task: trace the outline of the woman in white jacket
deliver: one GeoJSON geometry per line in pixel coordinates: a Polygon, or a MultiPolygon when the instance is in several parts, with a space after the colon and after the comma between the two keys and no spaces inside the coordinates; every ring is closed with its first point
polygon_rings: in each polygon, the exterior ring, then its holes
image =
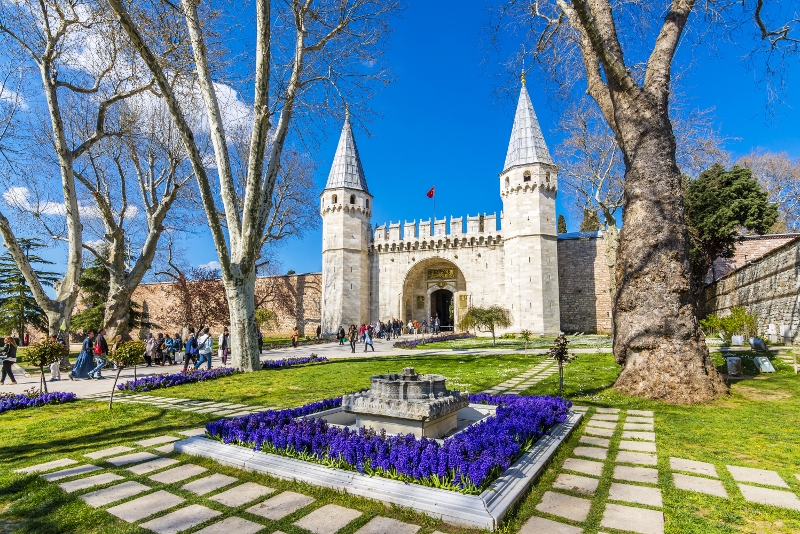
{"type": "Polygon", "coordinates": [[[211,363],[213,348],[213,338],[209,333],[209,328],[204,328],[202,333],[197,340],[199,353],[199,361],[195,364],[194,369],[198,369],[204,362],[207,362],[207,369],[211,369],[211,363]]]}

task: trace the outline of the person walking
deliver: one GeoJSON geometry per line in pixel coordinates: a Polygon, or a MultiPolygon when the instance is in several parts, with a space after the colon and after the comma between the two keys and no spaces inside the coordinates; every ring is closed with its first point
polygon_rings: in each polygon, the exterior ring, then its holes
{"type": "Polygon", "coordinates": [[[340,325],[340,326],[337,332],[337,337],[339,341],[339,346],[344,345],[344,339],[346,338],[346,334],[343,326],[340,325]]]}
{"type": "MultiPolygon", "coordinates": [[[[60,381],[61,378],[60,373],[60,360],[50,364],[50,373],[51,377],[49,381],[51,382],[60,381]]],[[[59,343],[55,335],[48,336],[51,343],[59,343]]]]}
{"type": "Polygon", "coordinates": [[[197,365],[198,360],[199,352],[198,344],[194,334],[193,330],[190,330],[189,335],[186,341],[185,345],[184,368],[184,372],[186,372],[190,361],[197,365]]]}
{"type": "Polygon", "coordinates": [[[94,367],[93,359],[94,335],[94,331],[89,330],[83,342],[81,351],[72,370],[69,374],[69,378],[72,380],[77,379],[89,379],[89,373],[94,367]]]}
{"type": "Polygon", "coordinates": [[[257,340],[258,344],[259,354],[262,354],[263,350],[263,334],[260,329],[261,328],[257,328],[257,340]]]}
{"type": "Polygon", "coordinates": [[[96,365],[88,374],[89,378],[94,379],[105,379],[102,375],[102,369],[106,363],[108,355],[108,346],[104,334],[105,334],[105,330],[101,328],[98,332],[94,342],[93,352],[96,358],[96,365]]]}
{"type": "Polygon", "coordinates": [[[358,335],[358,331],[355,325],[351,323],[350,329],[349,327],[348,337],[351,348],[351,352],[355,354],[355,350],[357,342],[358,335]]]}
{"type": "Polygon", "coordinates": [[[293,348],[298,348],[299,331],[300,330],[296,327],[295,327],[292,334],[291,339],[293,348]]]}
{"type": "Polygon", "coordinates": [[[184,349],[182,337],[181,337],[180,333],[176,333],[172,340],[172,348],[173,352],[172,355],[174,363],[183,363],[177,359],[180,357],[181,360],[185,359],[183,352],[184,349]]]}
{"type": "Polygon", "coordinates": [[[316,339],[319,340],[320,340],[321,336],[321,325],[318,325],[316,329],[316,339]]]}
{"type": "Polygon", "coordinates": [[[4,345],[0,351],[0,359],[2,359],[2,371],[0,381],[0,385],[4,385],[7,376],[11,381],[11,385],[16,385],[17,383],[13,374],[12,369],[13,366],[16,361],[16,357],[17,347],[12,337],[4,337],[4,345]]]}
{"type": "Polygon", "coordinates": [[[218,342],[218,346],[219,356],[221,360],[223,365],[226,365],[229,351],[229,331],[227,327],[225,327],[222,334],[219,337],[218,342]]]}
{"type": "Polygon", "coordinates": [[[145,341],[146,348],[144,358],[146,362],[146,367],[152,367],[153,358],[156,354],[157,342],[156,337],[155,339],[152,333],[153,332],[149,332],[145,341]]]}
{"type": "Polygon", "coordinates": [[[371,328],[367,328],[364,332],[364,346],[365,344],[364,352],[366,353],[368,347],[372,349],[373,353],[374,351],[374,347],[372,339],[372,330],[371,328]]]}
{"type": "Polygon", "coordinates": [[[166,333],[164,340],[164,361],[168,361],[170,365],[174,365],[174,347],[173,340],[169,333],[166,333]]]}
{"type": "Polygon", "coordinates": [[[213,349],[213,338],[209,333],[209,328],[204,328],[203,333],[197,340],[199,356],[199,361],[195,364],[194,369],[198,369],[204,362],[207,362],[207,369],[211,370],[211,364],[213,349]]]}

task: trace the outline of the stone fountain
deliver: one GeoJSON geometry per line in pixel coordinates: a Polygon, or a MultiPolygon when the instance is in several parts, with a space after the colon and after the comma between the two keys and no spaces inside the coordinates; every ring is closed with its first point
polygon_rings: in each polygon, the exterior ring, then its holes
{"type": "Polygon", "coordinates": [[[356,425],[384,429],[390,434],[402,433],[406,434],[411,433],[418,437],[440,438],[455,430],[458,425],[458,411],[469,406],[469,394],[446,390],[444,376],[417,374],[411,366],[398,373],[371,376],[371,389],[365,391],[344,396],[342,400],[342,411],[356,415],[356,425]]]}

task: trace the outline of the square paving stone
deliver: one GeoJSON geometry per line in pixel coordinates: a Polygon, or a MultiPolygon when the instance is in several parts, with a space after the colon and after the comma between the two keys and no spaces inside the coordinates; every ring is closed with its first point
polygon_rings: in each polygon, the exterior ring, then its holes
{"type": "Polygon", "coordinates": [[[611,421],[615,422],[619,420],[619,414],[594,414],[590,420],[595,421],[611,421]]]}
{"type": "Polygon", "coordinates": [[[598,413],[619,413],[621,409],[617,408],[606,408],[600,407],[596,409],[597,414],[598,413]]]}
{"type": "Polygon", "coordinates": [[[128,481],[122,483],[82,495],[81,498],[89,505],[96,508],[133,496],[151,489],[149,487],[134,481],[128,481]]]}
{"type": "Polygon", "coordinates": [[[614,430],[601,428],[597,428],[589,426],[585,428],[584,433],[587,434],[598,436],[610,437],[614,435],[614,430]]]}
{"type": "Polygon", "coordinates": [[[124,480],[124,477],[111,473],[105,473],[59,484],[62,489],[67,492],[70,493],[88,488],[94,486],[106,484],[120,480],[124,480]]]}
{"type": "Polygon", "coordinates": [[[636,417],[628,416],[625,421],[625,422],[630,423],[637,423],[654,424],[654,421],[652,417],[636,417]]]}
{"type": "Polygon", "coordinates": [[[589,408],[588,406],[577,406],[573,405],[571,409],[574,411],[581,412],[586,412],[590,409],[589,408]]]}
{"type": "Polygon", "coordinates": [[[623,431],[622,435],[622,439],[634,439],[655,442],[655,433],[653,432],[627,431],[623,431]]]}
{"type": "Polygon", "coordinates": [[[215,517],[221,515],[221,512],[199,505],[194,504],[183,508],[141,524],[138,526],[155,532],[158,534],[176,534],[215,517]]]}
{"type": "Polygon", "coordinates": [[[673,473],[673,479],[675,486],[679,489],[712,495],[724,498],[728,498],[727,493],[722,483],[718,480],[714,480],[706,478],[686,475],[678,473],[673,473]]]}
{"type": "Polygon", "coordinates": [[[646,487],[620,483],[612,483],[609,492],[609,499],[611,500],[642,504],[660,508],[663,507],[662,493],[659,488],[646,487]]]}
{"type": "Polygon", "coordinates": [[[651,417],[655,414],[651,411],[635,410],[628,410],[627,413],[628,415],[643,416],[651,417]]]}
{"type": "Polygon", "coordinates": [[[582,534],[584,529],[574,526],[568,525],[547,519],[534,516],[527,521],[518,532],[518,534],[582,534]]]}
{"type": "Polygon", "coordinates": [[[648,465],[657,465],[657,459],[655,454],[625,451],[620,451],[616,458],[616,462],[623,463],[630,463],[648,465]]]}
{"type": "Polygon", "coordinates": [[[93,459],[98,459],[110,456],[113,456],[135,450],[131,447],[123,446],[118,446],[110,448],[104,449],[83,455],[86,457],[93,459]]]}
{"type": "Polygon", "coordinates": [[[576,521],[585,521],[591,508],[591,502],[590,500],[548,491],[543,495],[542,500],[536,507],[538,511],[565,518],[576,521]]]}
{"type": "Polygon", "coordinates": [[[181,481],[198,475],[208,470],[206,468],[192,464],[185,464],[180,466],[148,477],[152,480],[160,483],[169,484],[181,481]]]}
{"type": "Polygon", "coordinates": [[[101,469],[100,467],[88,464],[90,465],[83,465],[62,470],[47,474],[41,475],[45,480],[52,481],[59,480],[65,478],[76,476],[96,471],[101,469]]]}
{"type": "Polygon", "coordinates": [[[774,471],[734,466],[726,466],[733,477],[737,482],[747,482],[780,487],[789,488],[789,485],[782,479],[778,473],[774,471]]]}
{"type": "Polygon", "coordinates": [[[178,463],[179,460],[167,458],[159,458],[154,460],[132,466],[127,469],[135,474],[139,475],[162,469],[178,463]]]}
{"type": "Polygon", "coordinates": [[[116,466],[121,466],[156,459],[160,456],[146,452],[138,452],[130,454],[106,459],[106,461],[116,466]]]}
{"type": "Polygon", "coordinates": [[[795,474],[795,476],[799,481],[800,479],[800,474],[795,474]]]}
{"type": "Polygon", "coordinates": [[[653,468],[636,467],[622,466],[618,465],[614,467],[613,478],[619,480],[656,484],[658,483],[658,470],[653,468]]]}
{"type": "Polygon", "coordinates": [[[35,465],[20,469],[15,470],[16,473],[28,474],[48,471],[62,467],[77,464],[78,462],[69,458],[65,458],[45,463],[35,465]]]}
{"type": "Polygon", "coordinates": [[[179,432],[181,434],[188,437],[199,436],[205,435],[205,431],[206,431],[205,427],[201,427],[203,428],[197,428],[179,432]]]}
{"type": "Polygon", "coordinates": [[[181,487],[181,489],[192,492],[198,495],[202,495],[229,485],[238,481],[237,478],[221,474],[213,474],[211,475],[191,482],[181,487]]]}
{"type": "Polygon", "coordinates": [[[564,461],[563,468],[565,469],[582,473],[598,477],[602,475],[603,465],[604,463],[579,459],[569,458],[564,461]]]}
{"type": "Polygon", "coordinates": [[[639,452],[647,452],[656,453],[656,447],[655,443],[639,441],[621,440],[619,447],[622,450],[634,451],[639,452]]]}
{"type": "Polygon", "coordinates": [[[579,442],[582,443],[602,447],[610,447],[610,440],[602,438],[586,436],[582,436],[579,438],[579,442]]]}
{"type": "Polygon", "coordinates": [[[650,423],[651,424],[637,423],[623,423],[623,430],[640,431],[654,431],[654,425],[650,423]]]}
{"type": "Polygon", "coordinates": [[[273,520],[279,520],[288,515],[310,504],[316,500],[312,497],[289,491],[285,491],[276,496],[266,500],[247,509],[247,512],[273,520]]]}
{"type": "Polygon", "coordinates": [[[135,522],[183,503],[185,499],[165,491],[161,490],[107,509],[107,512],[129,523],[135,522]]]}
{"type": "Polygon", "coordinates": [[[421,527],[396,520],[379,516],[374,518],[369,522],[354,533],[356,534],[415,534],[421,527]]]}
{"type": "Polygon", "coordinates": [[[740,490],[747,501],[768,505],[791,509],[800,511],[800,500],[795,494],[790,492],[742,484],[738,484],[740,490]]]}
{"type": "Polygon", "coordinates": [[[310,513],[293,524],[315,534],[334,534],[362,515],[361,512],[336,505],[326,505],[310,513]]]}
{"type": "Polygon", "coordinates": [[[588,426],[599,428],[610,429],[616,429],[617,423],[605,421],[590,420],[588,423],[588,426]]]}
{"type": "Polygon", "coordinates": [[[594,494],[598,486],[599,481],[598,479],[575,475],[560,473],[552,486],[557,489],[561,489],[589,495],[594,494]]]}
{"type": "Polygon", "coordinates": [[[254,483],[248,482],[234,487],[227,490],[214,496],[210,497],[210,499],[228,507],[238,507],[276,491],[274,489],[254,483]]]}
{"type": "Polygon", "coordinates": [[[170,443],[159,447],[155,447],[154,450],[160,452],[158,453],[168,454],[174,452],[174,443],[170,443]]]}
{"type": "Polygon", "coordinates": [[[664,530],[664,520],[662,512],[613,504],[606,504],[600,526],[616,529],[635,532],[642,534],[663,534],[664,530]]]}
{"type": "Polygon", "coordinates": [[[596,447],[590,447],[578,446],[573,450],[573,454],[577,456],[581,456],[601,460],[606,460],[608,453],[608,449],[596,447]]]}
{"type": "Polygon", "coordinates": [[[672,457],[670,457],[670,468],[675,471],[685,471],[708,476],[718,478],[718,474],[714,465],[709,463],[672,457]]]}
{"type": "Polygon", "coordinates": [[[236,516],[227,518],[222,521],[215,523],[196,532],[193,534],[254,534],[265,528],[263,525],[252,522],[236,516]]]}
{"type": "Polygon", "coordinates": [[[152,438],[136,442],[139,446],[147,447],[171,442],[180,440],[180,438],[175,437],[167,435],[163,435],[152,438]]]}

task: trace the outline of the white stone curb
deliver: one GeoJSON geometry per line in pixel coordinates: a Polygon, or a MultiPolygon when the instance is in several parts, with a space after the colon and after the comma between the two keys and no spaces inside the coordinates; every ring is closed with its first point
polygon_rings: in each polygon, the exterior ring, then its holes
{"type": "Polygon", "coordinates": [[[582,413],[570,412],[565,422],[553,428],[550,435],[541,438],[499,478],[480,495],[466,495],[451,491],[424,486],[322,466],[318,464],[267,453],[198,436],[174,443],[174,450],[181,453],[210,458],[220,463],[250,471],[262,472],[281,479],[299,481],[330,488],[367,498],[411,508],[454,525],[495,530],[506,514],[540,475],[560,444],[567,438],[583,417],[582,413]]]}

